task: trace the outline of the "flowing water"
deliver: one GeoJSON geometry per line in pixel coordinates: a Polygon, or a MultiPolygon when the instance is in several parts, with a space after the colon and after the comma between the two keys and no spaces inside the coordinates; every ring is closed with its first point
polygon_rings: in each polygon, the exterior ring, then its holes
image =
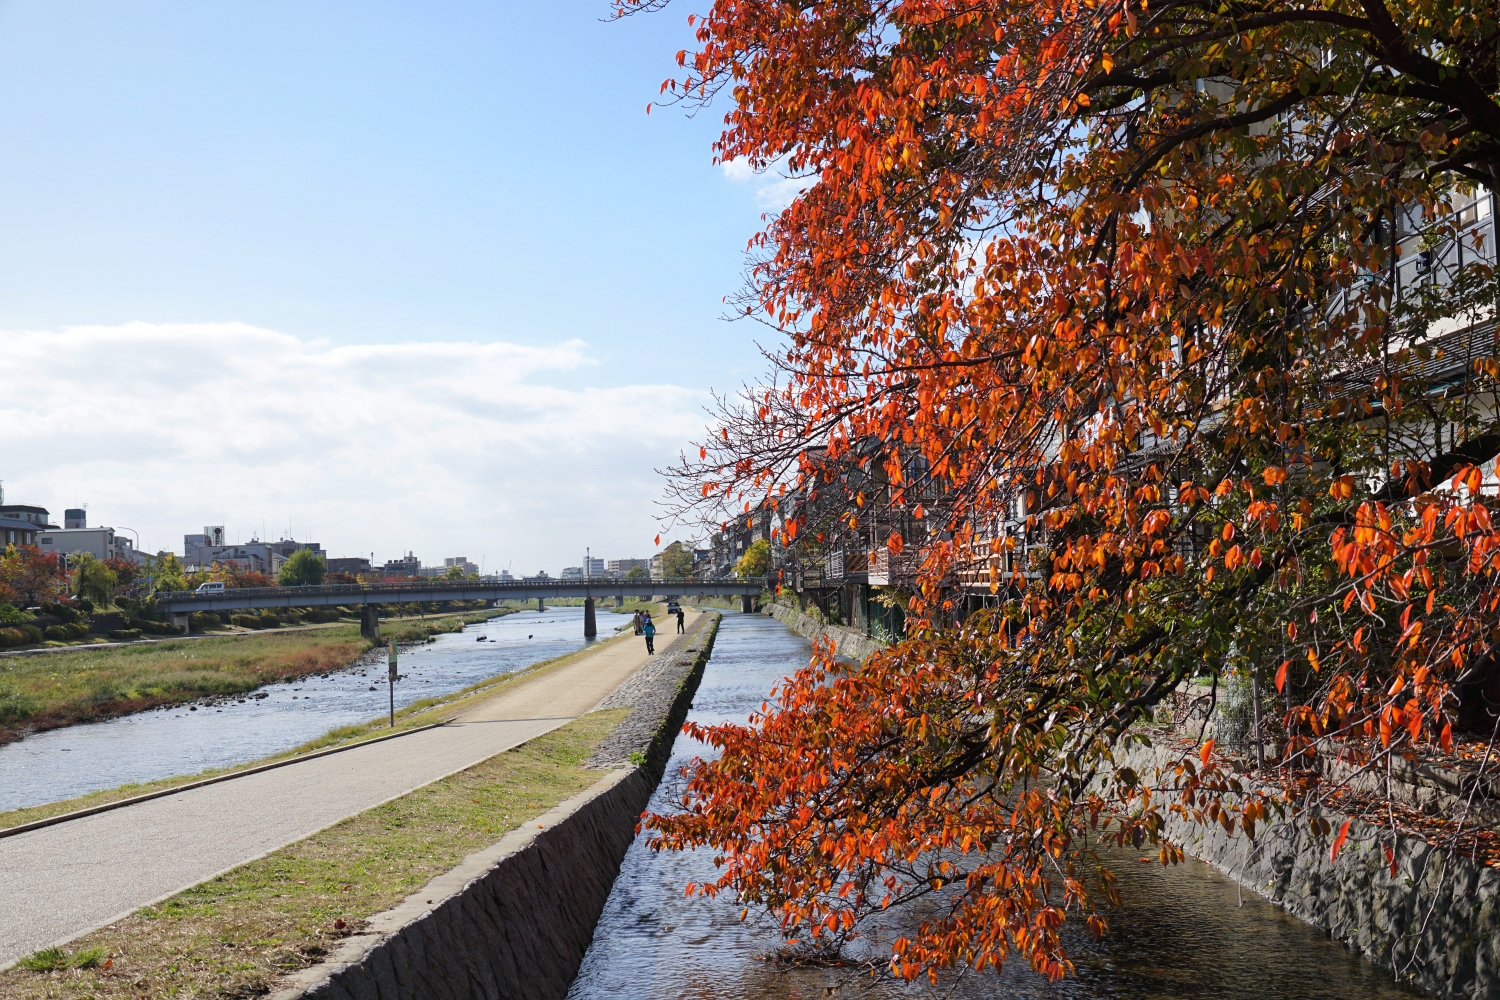
{"type": "MultiPolygon", "coordinates": [[[[1109,914],[1113,932],[1101,942],[1075,930],[1066,936],[1078,976],[1049,985],[1022,966],[1008,966],[1003,974],[941,979],[939,986],[877,981],[855,967],[794,967],[765,959],[781,941],[771,925],[738,920],[740,907],[731,899],[684,898],[685,883],[713,880],[712,852],[656,853],[646,851],[639,836],[627,856],[568,1000],[603,1000],[621,997],[679,1000],[830,998],[982,998],[1210,998],[1241,1000],[1416,997],[1424,995],[1393,984],[1389,974],[1248,892],[1241,906],[1234,883],[1198,862],[1167,868],[1125,857],[1116,865],[1125,907],[1109,914]]],[[[758,707],[774,683],[806,662],[810,646],[770,618],[726,614],[690,716],[696,722],[742,721],[758,707]]],[[[667,776],[650,808],[668,811],[671,779],[678,766],[707,748],[679,735],[667,776]]]]}
{"type": "MultiPolygon", "coordinates": [[[[237,765],[288,750],[340,726],[366,722],[389,710],[384,651],[376,650],[351,668],[267,686],[256,693],[189,706],[184,705],[35,734],[0,748],[0,811],[65,799],[102,789],[237,765]]],[[[395,689],[396,707],[460,690],[479,681],[584,647],[582,608],[562,607],[539,612],[521,611],[435,637],[435,641],[400,652],[401,678],[395,689]]],[[[601,631],[611,632],[614,615],[600,614],[601,631]]]]}

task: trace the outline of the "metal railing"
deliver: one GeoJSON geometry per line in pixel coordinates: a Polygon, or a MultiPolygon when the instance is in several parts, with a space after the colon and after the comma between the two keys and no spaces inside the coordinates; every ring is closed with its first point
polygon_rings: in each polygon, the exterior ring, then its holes
{"type": "Polygon", "coordinates": [[[285,597],[289,598],[310,597],[390,595],[411,595],[418,601],[423,592],[486,592],[505,591],[520,594],[570,588],[597,588],[604,594],[623,589],[650,588],[653,593],[702,593],[712,589],[733,587],[737,593],[750,586],[765,587],[764,580],[732,578],[703,579],[691,578],[632,580],[613,578],[589,577],[590,578],[507,581],[487,581],[429,579],[364,583],[240,588],[226,588],[221,591],[161,591],[156,594],[158,600],[175,602],[195,599],[256,598],[285,597]]]}

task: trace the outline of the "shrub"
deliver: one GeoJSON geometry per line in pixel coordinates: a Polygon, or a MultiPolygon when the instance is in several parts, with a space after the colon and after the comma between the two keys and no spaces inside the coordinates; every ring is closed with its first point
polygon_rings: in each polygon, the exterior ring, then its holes
{"type": "Polygon", "coordinates": [[[91,615],[95,609],[93,602],[81,597],[78,601],[78,610],[85,615],[91,615]]]}
{"type": "Polygon", "coordinates": [[[26,620],[26,616],[12,605],[8,604],[0,604],[0,622],[11,624],[18,624],[22,623],[26,620]]]}
{"type": "Polygon", "coordinates": [[[222,628],[223,623],[219,615],[214,612],[196,612],[191,615],[191,626],[198,630],[222,628]]]}
{"type": "Polygon", "coordinates": [[[142,634],[142,630],[138,628],[129,628],[113,630],[108,633],[110,639],[118,641],[132,641],[141,638],[142,634]]]}
{"type": "Polygon", "coordinates": [[[71,638],[70,634],[64,626],[60,625],[50,625],[45,628],[44,633],[46,639],[60,641],[66,641],[71,638]]]}
{"type": "Polygon", "coordinates": [[[0,646],[16,646],[24,644],[28,641],[28,637],[25,632],[18,628],[0,628],[0,646]]]}
{"type": "Polygon", "coordinates": [[[303,615],[305,621],[312,623],[329,623],[338,621],[340,617],[338,610],[334,609],[318,609],[314,610],[310,610],[303,615]]]}
{"type": "Polygon", "coordinates": [[[167,635],[177,635],[181,633],[181,629],[170,623],[139,619],[133,624],[148,634],[167,635]]]}
{"type": "Polygon", "coordinates": [[[40,606],[43,613],[56,618],[65,623],[74,622],[78,617],[78,613],[75,609],[59,603],[49,602],[43,602],[40,606]]]}
{"type": "Polygon", "coordinates": [[[26,634],[29,641],[33,643],[41,642],[43,638],[43,633],[41,628],[32,624],[24,624],[17,627],[26,634]]]}
{"type": "Polygon", "coordinates": [[[264,628],[274,628],[278,627],[282,624],[281,620],[278,616],[271,614],[264,614],[259,616],[260,624],[255,627],[264,628]]]}
{"type": "Polygon", "coordinates": [[[264,627],[260,616],[244,614],[231,615],[231,624],[243,628],[256,629],[264,627]]]}
{"type": "Polygon", "coordinates": [[[287,624],[301,624],[306,614],[298,609],[288,608],[279,613],[279,617],[282,623],[287,624]]]}
{"type": "Polygon", "coordinates": [[[89,627],[87,623],[80,621],[66,623],[62,626],[72,639],[82,639],[87,637],[89,633],[89,627]]]}

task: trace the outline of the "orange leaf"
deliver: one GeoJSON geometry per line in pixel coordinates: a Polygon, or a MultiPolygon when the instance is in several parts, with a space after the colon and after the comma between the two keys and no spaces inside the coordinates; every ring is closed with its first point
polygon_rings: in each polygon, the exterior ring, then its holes
{"type": "Polygon", "coordinates": [[[660,544],[661,537],[658,533],[654,540],[654,544],[659,546],[660,544]]]}
{"type": "Polygon", "coordinates": [[[1214,740],[1210,738],[1202,747],[1200,751],[1200,759],[1203,765],[1207,766],[1215,744],[1214,740]]]}
{"type": "Polygon", "coordinates": [[[1275,678],[1275,685],[1278,693],[1283,692],[1290,662],[1289,660],[1284,660],[1277,672],[1275,678]]]}
{"type": "Polygon", "coordinates": [[[1336,862],[1338,856],[1347,838],[1349,830],[1352,820],[1346,819],[1342,825],[1332,845],[1331,858],[1331,862],[1336,862]]]}
{"type": "Polygon", "coordinates": [[[1440,735],[1440,742],[1444,751],[1448,753],[1452,753],[1452,730],[1451,723],[1446,723],[1443,728],[1440,735]]]}

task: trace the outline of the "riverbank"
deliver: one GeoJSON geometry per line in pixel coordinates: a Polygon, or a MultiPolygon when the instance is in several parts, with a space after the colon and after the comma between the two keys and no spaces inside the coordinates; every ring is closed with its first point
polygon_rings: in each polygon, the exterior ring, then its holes
{"type": "MultiPolygon", "coordinates": [[[[271,683],[327,673],[348,667],[373,646],[353,623],[300,630],[269,630],[244,634],[160,641],[0,659],[0,746],[43,731],[213,698],[239,695],[271,683]]],[[[461,629],[464,625],[511,613],[507,608],[430,618],[382,618],[382,636],[402,642],[421,641],[432,635],[461,629]]]]}
{"type": "Polygon", "coordinates": [[[884,642],[847,627],[828,624],[789,605],[774,602],[764,606],[765,613],[780,621],[797,634],[814,642],[833,643],[837,658],[861,664],[869,655],[885,646],[884,642]]]}
{"type": "Polygon", "coordinates": [[[589,714],[554,731],[180,893],[73,942],[57,952],[36,953],[30,964],[55,967],[43,970],[16,966],[0,974],[0,999],[23,1000],[58,997],[129,998],[178,995],[249,996],[265,994],[280,977],[318,962],[339,940],[365,930],[368,918],[389,908],[467,856],[597,781],[602,772],[583,766],[595,747],[628,712],[617,710],[589,714]]]}
{"type": "MultiPolygon", "coordinates": [[[[629,719],[661,708],[661,698],[636,697],[637,705],[601,709],[229,871],[54,949],[44,949],[0,975],[0,998],[261,995],[295,978],[349,972],[347,961],[319,970],[313,967],[342,946],[383,941],[400,928],[384,918],[415,906],[425,917],[433,908],[422,899],[464,860],[523,825],[598,782],[604,771],[591,757],[613,758],[620,748],[605,739],[629,719]]],[[[618,862],[599,854],[575,858],[572,842],[554,862],[566,862],[569,878],[552,878],[552,889],[538,894],[534,878],[524,894],[506,893],[507,906],[535,906],[537,912],[517,915],[523,934],[540,935],[553,949],[560,920],[584,935],[576,950],[579,959],[618,862]],[[592,915],[579,893],[598,895],[592,915]]],[[[693,693],[689,681],[707,658],[713,635],[712,623],[685,638],[682,647],[649,662],[677,664],[678,673],[656,671],[657,686],[672,689],[656,731],[674,729],[693,693]]],[[[554,663],[469,696],[468,703],[446,706],[445,713],[482,723],[497,711],[509,719],[517,706],[501,705],[506,687],[533,689],[552,672],[551,688],[572,691],[580,687],[577,660],[554,663]]],[[[472,959],[461,935],[452,935],[414,957],[443,965],[472,959]],[[435,954],[438,944],[452,954],[435,954]]],[[[605,662],[589,665],[585,676],[608,675],[608,662],[627,652],[639,663],[634,644],[624,637],[588,649],[605,662]]],[[[623,850],[650,787],[642,776],[640,802],[611,816],[622,829],[603,832],[623,850]]],[[[572,974],[555,962],[531,972],[552,982],[572,974]]],[[[629,754],[649,755],[650,745],[635,741],[629,754]]],[[[458,907],[468,917],[477,911],[472,902],[458,907]]],[[[528,828],[527,843],[543,839],[528,828]]]]}
{"type": "MultiPolygon", "coordinates": [[[[289,750],[256,758],[234,767],[208,769],[147,782],[133,783],[35,806],[0,812],[0,830],[150,794],[190,783],[251,770],[336,747],[352,746],[361,742],[432,725],[450,719],[509,687],[569,665],[601,648],[603,642],[564,655],[537,662],[523,669],[489,677],[447,695],[419,700],[396,710],[394,728],[385,717],[374,718],[362,723],[334,728],[289,750]]],[[[607,642],[624,641],[622,635],[607,642]]]]}

